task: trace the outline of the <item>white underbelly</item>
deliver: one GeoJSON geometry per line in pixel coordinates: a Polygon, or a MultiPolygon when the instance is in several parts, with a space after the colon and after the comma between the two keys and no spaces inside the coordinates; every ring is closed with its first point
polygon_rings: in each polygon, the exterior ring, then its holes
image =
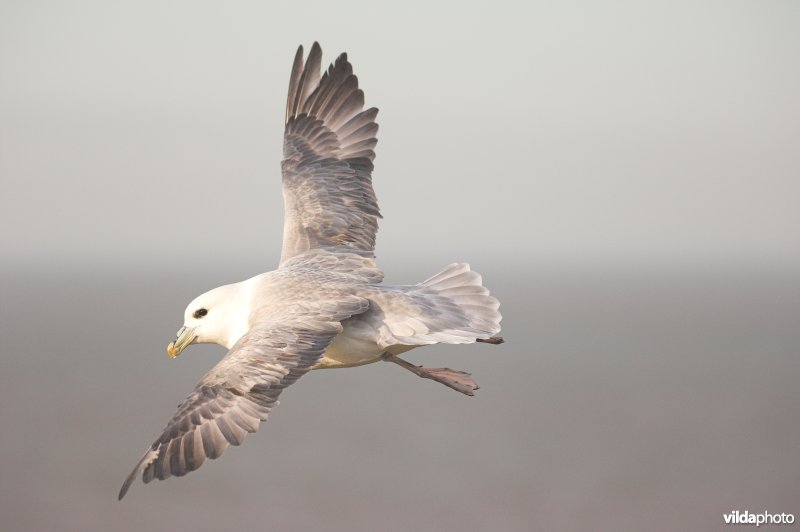
{"type": "Polygon", "coordinates": [[[323,358],[312,369],[353,367],[372,363],[382,360],[382,356],[387,352],[393,355],[398,355],[419,346],[398,344],[386,345],[386,341],[377,330],[373,320],[369,320],[369,316],[361,315],[343,321],[343,330],[334,340],[324,353],[323,358]]]}
{"type": "Polygon", "coordinates": [[[334,340],[324,353],[323,358],[313,369],[328,368],[336,368],[357,366],[380,361],[384,350],[377,342],[377,334],[373,327],[361,320],[347,320],[344,324],[344,329],[334,340]]]}
{"type": "Polygon", "coordinates": [[[363,319],[352,318],[342,323],[344,329],[333,341],[319,362],[314,368],[344,368],[352,366],[359,366],[379,361],[384,351],[378,343],[378,333],[372,325],[363,319]]]}

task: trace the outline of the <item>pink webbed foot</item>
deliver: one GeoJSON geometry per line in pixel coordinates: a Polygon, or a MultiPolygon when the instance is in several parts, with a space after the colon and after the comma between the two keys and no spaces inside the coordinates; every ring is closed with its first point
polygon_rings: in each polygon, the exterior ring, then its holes
{"type": "Polygon", "coordinates": [[[473,396],[475,390],[479,389],[477,382],[472,378],[470,373],[465,372],[448,368],[428,368],[420,367],[419,376],[425,378],[432,379],[466,395],[473,396]]]}
{"type": "Polygon", "coordinates": [[[469,373],[448,368],[426,368],[412,364],[395,355],[387,353],[382,357],[386,361],[393,362],[412,372],[420,377],[430,379],[445,385],[468,396],[473,396],[475,390],[479,389],[478,385],[469,373]]]}

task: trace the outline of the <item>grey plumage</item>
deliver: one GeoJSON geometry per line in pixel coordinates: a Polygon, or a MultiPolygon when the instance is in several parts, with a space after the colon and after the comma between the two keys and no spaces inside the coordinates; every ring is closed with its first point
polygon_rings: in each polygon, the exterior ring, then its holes
{"type": "Polygon", "coordinates": [[[321,49],[315,42],[303,67],[303,47],[298,50],[293,67],[288,95],[282,167],[285,211],[282,263],[307,250],[331,246],[348,248],[361,252],[374,250],[379,211],[371,180],[378,125],[374,121],[378,111],[374,108],[363,111],[364,97],[345,53],[320,77],[321,49]]]}
{"type": "MultiPolygon", "coordinates": [[[[219,457],[229,445],[240,445],[248,432],[255,432],[260,422],[265,420],[273,407],[277,406],[280,393],[304,374],[318,361],[335,336],[342,331],[341,321],[366,310],[370,304],[366,299],[333,291],[329,294],[337,301],[319,301],[313,296],[296,301],[302,305],[302,313],[292,308],[293,314],[280,319],[279,312],[260,312],[266,319],[258,322],[251,331],[241,338],[221,361],[205,375],[177,411],[160,436],[151,446],[123,484],[119,494],[121,500],[140,471],[146,484],[155,477],[161,480],[174,476],[181,476],[200,467],[206,459],[219,457]]],[[[303,273],[291,273],[283,282],[302,284],[303,273]]]]}
{"type": "MultiPolygon", "coordinates": [[[[248,433],[255,432],[278,402],[279,393],[313,368],[358,366],[423,345],[438,343],[460,344],[485,339],[499,331],[499,303],[482,284],[481,277],[466,264],[453,264],[420,284],[401,286],[382,286],[383,274],[374,261],[375,240],[380,214],[371,181],[377,129],[375,108],[363,110],[364,96],[345,53],[321,75],[321,48],[315,42],[305,60],[300,46],[293,63],[288,92],[282,168],[285,209],[283,249],[279,269],[247,280],[246,298],[235,311],[247,310],[240,318],[243,332],[233,336],[228,353],[204,376],[124,482],[119,494],[121,500],[139,474],[144,482],[183,475],[200,467],[208,459],[219,458],[229,445],[240,445],[248,433]]],[[[477,384],[439,381],[471,395],[477,384]]],[[[442,368],[439,374],[453,371],[442,368]]]]}

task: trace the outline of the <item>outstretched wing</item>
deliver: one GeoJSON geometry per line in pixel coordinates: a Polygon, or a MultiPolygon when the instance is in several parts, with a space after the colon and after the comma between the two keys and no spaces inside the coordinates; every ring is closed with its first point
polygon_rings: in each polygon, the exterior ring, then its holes
{"type": "Polygon", "coordinates": [[[281,264],[295,256],[308,250],[320,248],[346,248],[363,251],[374,251],[377,220],[380,215],[371,180],[378,125],[374,122],[378,111],[375,107],[363,111],[364,97],[345,53],[341,55],[320,78],[321,48],[315,41],[304,64],[302,45],[297,51],[291,75],[287,103],[282,169],[285,210],[284,231],[281,264]]]}
{"type": "Polygon", "coordinates": [[[119,494],[120,500],[140,473],[145,484],[155,478],[162,480],[173,476],[181,476],[200,467],[207,458],[213,459],[219,457],[229,445],[240,445],[248,432],[255,432],[261,421],[265,420],[273,407],[277,406],[280,393],[308,371],[320,358],[333,339],[342,329],[340,321],[365,310],[369,304],[366,300],[352,296],[334,305],[321,305],[319,317],[297,317],[291,322],[272,322],[260,324],[239,340],[219,363],[206,374],[176,412],[159,437],[150,447],[124,482],[119,494]]]}

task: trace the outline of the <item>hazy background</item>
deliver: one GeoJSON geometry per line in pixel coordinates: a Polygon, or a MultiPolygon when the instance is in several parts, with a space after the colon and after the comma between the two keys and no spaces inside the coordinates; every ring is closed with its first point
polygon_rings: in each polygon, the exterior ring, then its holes
{"type": "Polygon", "coordinates": [[[462,4],[351,2],[303,2],[272,7],[263,2],[18,2],[0,1],[0,521],[2,530],[110,530],[201,529],[351,530],[716,529],[730,510],[800,513],[800,356],[800,4],[793,2],[591,2],[462,4]],[[417,363],[471,370],[483,388],[471,399],[392,367],[378,365],[346,371],[314,372],[290,390],[260,433],[188,477],[134,488],[122,504],[115,500],[120,483],[198,379],[224,351],[198,345],[173,362],[164,353],[189,299],[212,287],[272,269],[279,258],[282,217],[279,163],[288,72],[296,45],[321,42],[327,63],[347,50],[369,105],[380,106],[375,186],[384,216],[377,251],[390,283],[416,282],[454,260],[468,260],[503,302],[505,346],[431,347],[410,356],[417,363]]]}

